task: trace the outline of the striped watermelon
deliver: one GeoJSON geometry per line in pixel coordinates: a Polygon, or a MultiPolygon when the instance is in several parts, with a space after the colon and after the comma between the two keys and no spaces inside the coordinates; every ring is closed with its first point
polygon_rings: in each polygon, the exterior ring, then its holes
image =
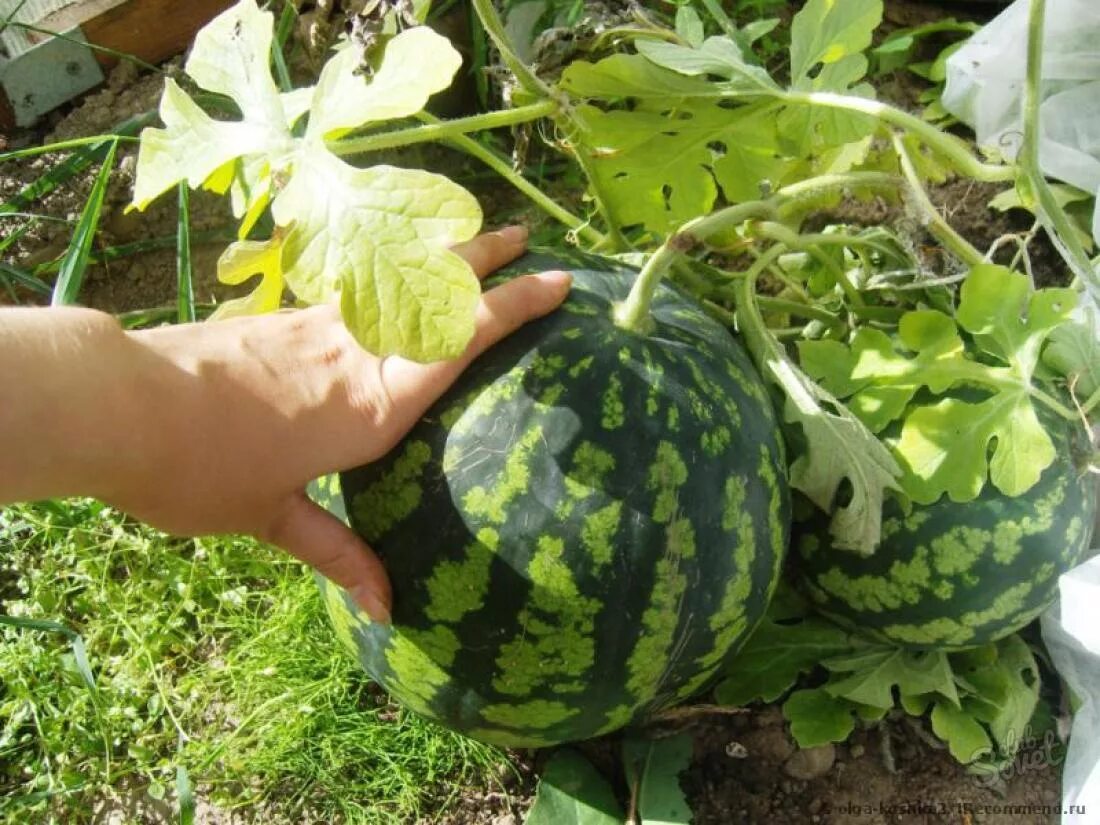
{"type": "Polygon", "coordinates": [[[352,524],[384,558],[394,586],[393,625],[373,625],[334,584],[325,583],[326,601],[338,634],[372,676],[408,708],[481,740],[505,746],[541,746],[600,735],[696,693],[711,681],[762,615],[778,579],[789,531],[789,499],[779,430],[763,384],[742,347],[694,302],[670,286],[662,286],[652,306],[657,328],[647,337],[624,331],[611,323],[613,302],[624,299],[637,273],[603,258],[528,254],[505,274],[563,268],[574,271],[574,288],[563,309],[522,329],[482,357],[385,460],[342,475],[344,499],[352,524]]]}
{"type": "Polygon", "coordinates": [[[956,649],[985,644],[1008,636],[1036,618],[1055,598],[1058,577],[1085,559],[1089,547],[1097,503],[1096,478],[1083,470],[1075,435],[1063,423],[1046,422],[1059,454],[1032,489],[1018,497],[1007,497],[988,483],[975,501],[959,503],[944,497],[931,505],[914,505],[908,516],[895,501],[888,502],[883,511],[883,542],[873,556],[865,557],[830,546],[827,517],[817,516],[794,527],[800,584],[818,610],[834,620],[879,641],[917,649],[956,649]]]}

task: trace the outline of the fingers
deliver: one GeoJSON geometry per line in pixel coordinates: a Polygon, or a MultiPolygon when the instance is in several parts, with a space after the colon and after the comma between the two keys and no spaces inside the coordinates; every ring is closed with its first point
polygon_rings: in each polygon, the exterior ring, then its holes
{"type": "Polygon", "coordinates": [[[497,269],[509,263],[523,253],[526,248],[528,229],[522,226],[509,226],[497,231],[483,234],[469,241],[456,245],[451,249],[469,263],[478,277],[483,278],[497,269]]]}
{"type": "Polygon", "coordinates": [[[267,534],[261,537],[313,567],[326,577],[347,590],[356,602],[376,622],[389,622],[392,597],[389,581],[381,561],[342,521],[310,500],[303,492],[290,497],[267,534]]]}
{"type": "Polygon", "coordinates": [[[566,272],[552,271],[525,276],[509,281],[483,294],[476,315],[476,331],[473,339],[463,355],[454,360],[429,364],[418,364],[399,358],[387,358],[382,362],[381,378],[390,398],[398,420],[393,423],[400,432],[407,430],[452,383],[471,361],[494,344],[526,323],[549,313],[558,307],[567,295],[572,277],[566,272]]]}

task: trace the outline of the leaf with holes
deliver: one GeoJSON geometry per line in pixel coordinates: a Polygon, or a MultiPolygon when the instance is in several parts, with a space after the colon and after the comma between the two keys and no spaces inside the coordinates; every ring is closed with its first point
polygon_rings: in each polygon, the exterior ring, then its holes
{"type": "Polygon", "coordinates": [[[380,165],[364,170],[349,165],[330,152],[326,143],[364,125],[417,114],[432,94],[447,87],[462,60],[447,40],[425,27],[413,27],[389,39],[369,75],[361,72],[358,50],[345,46],[327,62],[315,88],[279,93],[269,69],[273,14],[259,10],[254,0],[241,0],[201,30],[184,69],[200,87],[230,97],[242,112],[240,121],[213,120],[170,78],[159,108],[165,126],[143,131],[132,204],[139,209],[179,181],[231,195],[242,239],[221,259],[219,278],[233,284],[259,272],[264,278],[254,295],[232,303],[218,313],[219,317],[277,309],[284,281],[302,302],[315,304],[339,299],[349,328],[363,346],[379,355],[397,354],[423,362],[460,355],[472,336],[479,286],[469,266],[447,247],[475,236],[481,224],[481,211],[471,194],[441,175],[380,165]],[[269,206],[276,223],[276,236],[264,243],[243,240],[269,206]],[[292,129],[308,110],[310,123],[300,137],[292,129]]]}

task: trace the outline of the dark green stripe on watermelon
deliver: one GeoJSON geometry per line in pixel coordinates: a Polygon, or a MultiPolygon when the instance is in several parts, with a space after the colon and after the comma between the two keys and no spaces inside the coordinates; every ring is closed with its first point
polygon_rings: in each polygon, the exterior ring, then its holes
{"type": "Polygon", "coordinates": [[[1080,468],[1066,423],[1048,419],[1046,423],[1059,453],[1031,490],[1018,497],[1006,497],[988,483],[974,502],[953,502],[946,496],[931,505],[915,505],[907,517],[895,501],[887,502],[883,512],[883,541],[873,556],[865,557],[831,547],[826,517],[819,516],[795,527],[794,546],[798,552],[800,584],[818,609],[833,619],[870,637],[911,648],[953,649],[985,644],[1015,632],[1037,617],[1054,600],[1059,576],[1087,558],[1096,507],[1097,488],[1093,476],[1080,468]]]}
{"type": "Polygon", "coordinates": [[[646,337],[624,331],[611,324],[612,304],[625,298],[637,273],[602,259],[528,254],[505,274],[566,267],[575,273],[572,293],[563,309],[521,330],[478,360],[389,457],[341,477],[351,523],[383,557],[394,585],[393,626],[373,625],[334,587],[327,598],[338,633],[358,654],[366,670],[409,708],[483,740],[505,745],[534,746],[592,737],[693,694],[710,681],[761,617],[775,585],[787,540],[789,502],[777,424],[761,381],[742,347],[695,303],[673,288],[662,285],[653,304],[656,330],[646,337]]]}

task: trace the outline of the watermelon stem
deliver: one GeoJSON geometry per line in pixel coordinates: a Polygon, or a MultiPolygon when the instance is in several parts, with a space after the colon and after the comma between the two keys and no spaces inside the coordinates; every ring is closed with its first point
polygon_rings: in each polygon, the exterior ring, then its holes
{"type": "MultiPolygon", "coordinates": [[[[645,335],[652,331],[653,323],[650,314],[652,300],[663,277],[682,253],[687,252],[713,235],[733,229],[752,219],[768,221],[774,232],[785,209],[799,202],[819,196],[824,192],[856,188],[879,189],[896,189],[901,182],[897,175],[874,172],[856,172],[844,174],[823,175],[784,187],[768,198],[729,206],[711,214],[689,221],[668,237],[657,251],[648,259],[626,299],[614,308],[614,321],[619,327],[645,335]]],[[[854,305],[862,306],[863,302],[855,287],[842,277],[841,281],[854,305]]],[[[797,233],[789,229],[783,240],[798,239],[797,233]]],[[[816,254],[811,246],[811,254],[816,254]]]]}
{"type": "Polygon", "coordinates": [[[351,155],[405,146],[425,142],[441,141],[468,133],[527,123],[552,115],[560,108],[556,101],[548,99],[515,108],[485,113],[403,129],[356,137],[342,138],[327,143],[327,148],[338,156],[351,155]]]}

